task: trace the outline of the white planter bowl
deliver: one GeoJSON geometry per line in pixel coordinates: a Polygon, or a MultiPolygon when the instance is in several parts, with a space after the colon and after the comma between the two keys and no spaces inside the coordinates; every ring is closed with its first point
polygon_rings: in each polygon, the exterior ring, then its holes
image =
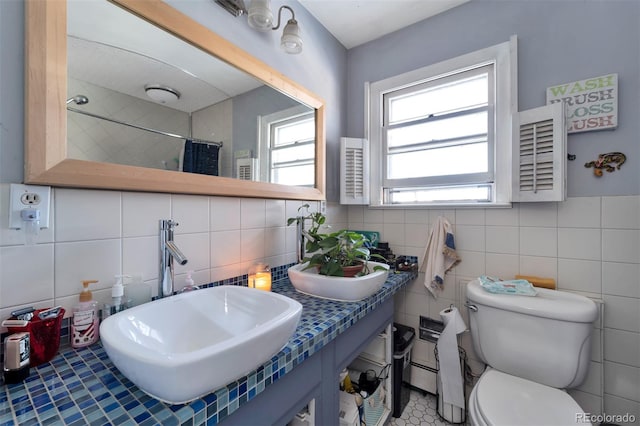
{"type": "Polygon", "coordinates": [[[358,301],[366,298],[374,294],[380,290],[386,281],[388,276],[389,266],[382,263],[369,261],[368,266],[371,273],[364,276],[349,278],[320,275],[315,268],[304,270],[308,263],[299,264],[295,265],[288,269],[288,274],[291,282],[298,292],[322,298],[340,301],[358,301]],[[385,271],[372,271],[377,266],[385,267],[385,271]]]}

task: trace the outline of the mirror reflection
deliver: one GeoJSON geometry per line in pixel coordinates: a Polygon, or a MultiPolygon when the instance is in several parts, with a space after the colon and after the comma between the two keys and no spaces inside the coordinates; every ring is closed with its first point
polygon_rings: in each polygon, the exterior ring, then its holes
{"type": "Polygon", "coordinates": [[[248,75],[121,9],[105,1],[70,1],[68,7],[68,69],[67,138],[69,158],[253,180],[291,185],[314,186],[315,160],[315,110],[277,91],[248,75]]]}

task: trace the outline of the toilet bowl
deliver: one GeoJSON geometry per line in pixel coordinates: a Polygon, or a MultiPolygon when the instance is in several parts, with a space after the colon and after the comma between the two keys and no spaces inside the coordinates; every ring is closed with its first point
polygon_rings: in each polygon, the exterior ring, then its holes
{"type": "Polygon", "coordinates": [[[490,293],[484,290],[478,280],[473,280],[467,286],[470,330],[475,354],[488,366],[471,391],[468,406],[471,425],[527,426],[584,424],[584,411],[579,405],[564,389],[577,387],[584,381],[590,361],[592,324],[597,316],[596,304],[582,295],[553,290],[539,289],[536,296],[526,296],[490,293]]]}
{"type": "Polygon", "coordinates": [[[468,404],[470,424],[480,426],[496,426],[500,425],[517,426],[547,426],[580,424],[584,425],[584,412],[574,399],[564,391],[504,373],[489,368],[481,377],[471,393],[468,404]]]}

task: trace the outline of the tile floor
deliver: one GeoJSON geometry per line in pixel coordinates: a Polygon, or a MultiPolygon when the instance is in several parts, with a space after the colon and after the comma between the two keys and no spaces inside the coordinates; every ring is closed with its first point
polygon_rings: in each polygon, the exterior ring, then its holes
{"type": "Polygon", "coordinates": [[[413,390],[410,392],[410,399],[400,418],[395,418],[391,417],[391,421],[387,425],[392,426],[435,426],[450,425],[451,423],[447,422],[438,416],[437,411],[437,405],[436,396],[429,394],[423,395],[423,393],[413,390]]]}

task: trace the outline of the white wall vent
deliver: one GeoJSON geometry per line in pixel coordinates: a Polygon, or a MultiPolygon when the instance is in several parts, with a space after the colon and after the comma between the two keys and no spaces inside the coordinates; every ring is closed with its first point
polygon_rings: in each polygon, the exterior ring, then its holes
{"type": "Polygon", "coordinates": [[[369,145],[367,139],[355,138],[350,138],[342,137],[340,145],[340,165],[341,175],[340,204],[369,205],[369,145]]]}
{"type": "Polygon", "coordinates": [[[258,159],[254,158],[238,158],[236,161],[236,179],[256,181],[258,178],[258,159]]]}
{"type": "Polygon", "coordinates": [[[561,102],[517,113],[517,125],[513,127],[517,133],[514,138],[513,181],[513,202],[562,201],[566,199],[566,166],[567,158],[566,139],[567,133],[565,124],[564,103],[561,102]]]}

